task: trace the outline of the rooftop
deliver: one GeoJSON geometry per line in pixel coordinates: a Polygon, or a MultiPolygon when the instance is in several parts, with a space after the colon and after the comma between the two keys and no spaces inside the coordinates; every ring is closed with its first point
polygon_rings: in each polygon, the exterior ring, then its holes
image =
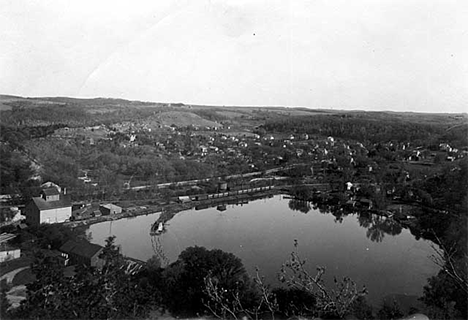
{"type": "Polygon", "coordinates": [[[33,197],[32,200],[39,210],[44,211],[42,210],[47,210],[60,208],[71,207],[71,200],[69,196],[65,195],[60,195],[60,196],[59,200],[55,201],[47,201],[45,200],[41,197],[33,197]]]}
{"type": "Polygon", "coordinates": [[[2,233],[0,236],[0,244],[8,241],[16,237],[16,235],[14,234],[6,233],[2,233]]]}
{"type": "Polygon", "coordinates": [[[78,256],[90,258],[92,257],[100,251],[103,247],[99,245],[90,243],[86,241],[80,241],[68,240],[60,249],[60,251],[77,255],[78,256]]]}
{"type": "Polygon", "coordinates": [[[42,190],[43,193],[47,196],[58,195],[60,194],[59,190],[53,187],[49,188],[47,188],[42,190]]]}

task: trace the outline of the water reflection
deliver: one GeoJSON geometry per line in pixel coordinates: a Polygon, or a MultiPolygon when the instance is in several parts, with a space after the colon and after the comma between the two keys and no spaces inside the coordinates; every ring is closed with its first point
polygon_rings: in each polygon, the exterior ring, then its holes
{"type": "Polygon", "coordinates": [[[402,228],[400,224],[392,219],[389,219],[385,217],[374,215],[372,215],[371,220],[371,224],[367,231],[366,235],[371,241],[378,242],[382,242],[385,234],[394,236],[400,234],[402,230],[402,228]]]}
{"type": "Polygon", "coordinates": [[[170,263],[170,262],[165,253],[163,246],[161,242],[161,239],[159,235],[155,235],[151,236],[151,242],[153,250],[156,256],[159,260],[161,264],[162,267],[167,267],[170,263]]]}
{"type": "Polygon", "coordinates": [[[309,201],[301,200],[291,199],[288,204],[289,208],[294,211],[298,211],[306,214],[311,210],[311,206],[309,201]]]}
{"type": "Polygon", "coordinates": [[[335,222],[342,223],[344,218],[349,215],[356,215],[360,226],[367,229],[366,235],[368,239],[374,242],[382,242],[386,234],[393,236],[399,235],[402,231],[402,227],[400,223],[391,218],[371,213],[367,210],[361,210],[353,208],[351,209],[345,206],[335,205],[321,204],[303,200],[291,199],[288,204],[289,208],[294,211],[298,211],[303,213],[307,213],[312,209],[316,210],[318,209],[321,214],[332,214],[335,218],[335,222]]]}
{"type": "Polygon", "coordinates": [[[130,220],[124,219],[112,222],[112,229],[109,221],[89,226],[93,242],[103,245],[108,235],[116,235],[117,244],[121,245],[123,254],[144,261],[156,255],[163,266],[173,262],[185,248],[197,245],[212,249],[216,248],[232,253],[241,258],[249,273],[254,274],[256,266],[261,269],[266,281],[274,285],[280,267],[291,253],[293,240],[298,239],[303,249],[302,256],[307,259],[309,268],[319,265],[328,267],[328,275],[337,277],[348,276],[360,284],[365,284],[370,293],[369,299],[376,302],[389,293],[420,294],[427,278],[435,274],[438,270],[427,257],[432,252],[430,245],[424,240],[416,241],[409,231],[404,229],[396,222],[367,212],[338,206],[326,206],[311,202],[290,201],[278,195],[269,199],[252,201],[242,206],[228,205],[226,210],[220,211],[215,207],[202,210],[186,210],[175,215],[167,224],[167,231],[153,237],[149,235],[152,224],[159,219],[160,213],[146,216],[140,216],[130,220]]]}

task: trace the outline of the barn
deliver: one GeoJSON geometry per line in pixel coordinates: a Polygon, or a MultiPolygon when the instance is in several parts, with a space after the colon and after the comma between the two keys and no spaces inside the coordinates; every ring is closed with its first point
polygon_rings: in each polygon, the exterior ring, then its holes
{"type": "Polygon", "coordinates": [[[70,219],[72,215],[72,206],[70,196],[60,192],[56,187],[50,187],[42,190],[39,197],[33,197],[30,202],[26,205],[24,214],[26,217],[26,222],[30,225],[36,226],[45,223],[62,223],[70,219]]]}

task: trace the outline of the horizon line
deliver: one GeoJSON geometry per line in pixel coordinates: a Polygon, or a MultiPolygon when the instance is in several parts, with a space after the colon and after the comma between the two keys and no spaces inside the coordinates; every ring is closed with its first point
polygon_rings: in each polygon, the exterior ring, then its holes
{"type": "Polygon", "coordinates": [[[205,104],[182,102],[181,101],[175,102],[164,102],[144,100],[124,98],[122,97],[110,97],[96,96],[92,97],[74,96],[64,96],[60,95],[56,96],[26,96],[0,93],[0,97],[6,97],[28,99],[48,99],[64,98],[80,100],[95,100],[99,99],[116,100],[123,100],[131,102],[136,102],[158,104],[180,104],[186,106],[211,107],[224,107],[233,108],[237,107],[244,108],[281,108],[304,109],[314,110],[333,111],[360,112],[371,112],[406,113],[438,114],[451,114],[468,115],[468,112],[437,112],[415,111],[408,110],[408,111],[393,110],[389,109],[373,110],[357,109],[351,108],[347,109],[342,107],[321,107],[299,106],[277,105],[248,105],[242,104],[236,105],[218,104],[220,105],[212,104],[205,104]]]}

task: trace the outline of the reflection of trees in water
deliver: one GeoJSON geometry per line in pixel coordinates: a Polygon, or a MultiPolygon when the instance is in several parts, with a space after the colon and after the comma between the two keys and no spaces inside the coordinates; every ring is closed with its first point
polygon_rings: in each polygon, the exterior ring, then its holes
{"type": "Polygon", "coordinates": [[[368,228],[366,235],[372,241],[377,242],[381,242],[386,234],[393,236],[397,235],[401,233],[402,229],[401,225],[396,221],[379,215],[371,214],[366,217],[366,216],[362,214],[358,218],[361,226],[368,228]]]}
{"type": "Polygon", "coordinates": [[[309,201],[293,199],[291,199],[288,204],[288,205],[290,209],[295,211],[299,211],[306,214],[307,213],[311,210],[311,206],[309,201]]]}
{"type": "Polygon", "coordinates": [[[374,242],[382,242],[382,241],[384,237],[384,232],[377,226],[379,225],[373,225],[367,230],[366,234],[367,238],[374,242]]]}
{"type": "MultiPolygon", "coordinates": [[[[393,236],[400,234],[402,230],[402,226],[396,221],[390,218],[370,213],[369,211],[361,210],[353,208],[352,210],[348,207],[340,205],[331,205],[320,203],[312,202],[312,207],[315,211],[318,209],[320,213],[331,213],[335,218],[335,222],[341,223],[344,217],[348,216],[350,214],[357,214],[357,218],[360,226],[367,229],[366,235],[372,242],[381,242],[386,234],[393,236]]],[[[293,210],[299,210],[300,204],[295,202],[304,202],[297,200],[290,200],[289,207],[293,210]]],[[[308,212],[311,208],[310,202],[308,202],[308,212]]]]}
{"type": "Polygon", "coordinates": [[[372,223],[372,219],[371,219],[370,215],[369,215],[365,213],[360,213],[362,214],[358,214],[358,221],[360,226],[365,228],[369,228],[370,227],[372,223]]]}
{"type": "Polygon", "coordinates": [[[170,265],[169,264],[169,260],[166,255],[164,251],[163,247],[161,243],[160,236],[158,235],[153,235],[155,236],[151,236],[152,247],[155,254],[156,254],[160,261],[162,267],[170,265]]]}

